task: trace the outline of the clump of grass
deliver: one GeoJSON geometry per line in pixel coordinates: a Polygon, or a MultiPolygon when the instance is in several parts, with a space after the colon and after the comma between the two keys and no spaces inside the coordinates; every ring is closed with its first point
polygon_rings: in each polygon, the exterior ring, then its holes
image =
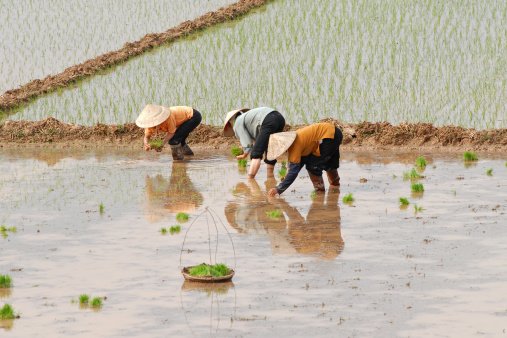
{"type": "Polygon", "coordinates": [[[246,168],[247,164],[247,159],[239,159],[238,162],[238,167],[242,168],[246,168]]]}
{"type": "Polygon", "coordinates": [[[181,226],[179,225],[174,225],[169,228],[169,231],[171,234],[172,235],[176,233],[179,233],[181,230],[181,226]]]}
{"type": "Polygon", "coordinates": [[[348,204],[352,204],[355,200],[352,193],[348,193],[350,194],[345,195],[342,200],[343,200],[344,203],[348,204]]]}
{"type": "Polygon", "coordinates": [[[17,232],[17,228],[13,226],[11,227],[6,227],[5,225],[1,225],[0,228],[0,233],[4,239],[8,237],[8,232],[15,233],[17,232]]]}
{"type": "Polygon", "coordinates": [[[163,147],[164,143],[163,139],[159,138],[153,138],[155,139],[150,139],[148,143],[149,143],[151,149],[157,150],[161,150],[163,147]]]}
{"type": "Polygon", "coordinates": [[[177,212],[176,219],[180,222],[184,222],[188,221],[189,217],[189,215],[188,214],[183,212],[179,212],[178,214],[177,212]]]}
{"type": "Polygon", "coordinates": [[[423,178],[423,176],[419,174],[416,170],[416,169],[413,168],[410,172],[404,172],[403,175],[404,180],[412,180],[412,181],[423,178]]]}
{"type": "Polygon", "coordinates": [[[102,307],[102,299],[99,297],[95,297],[91,300],[90,305],[93,308],[98,308],[102,307]]]}
{"type": "Polygon", "coordinates": [[[79,304],[82,305],[88,305],[89,301],[89,296],[86,294],[81,294],[79,297],[79,304]]]}
{"type": "Polygon", "coordinates": [[[408,199],[404,197],[400,197],[399,200],[400,205],[403,206],[408,206],[410,203],[408,199]]]}
{"type": "Polygon", "coordinates": [[[424,188],[423,184],[419,183],[413,183],[411,186],[411,191],[415,193],[420,193],[424,192],[424,188]]]}
{"type": "Polygon", "coordinates": [[[201,264],[193,267],[189,269],[189,274],[193,276],[205,276],[220,277],[228,275],[230,273],[230,269],[224,264],[219,263],[219,264],[212,265],[208,265],[208,264],[203,263],[201,264]]]}
{"type": "Polygon", "coordinates": [[[490,168],[486,170],[486,174],[489,176],[493,176],[493,170],[494,169],[490,168]]]}
{"type": "Polygon", "coordinates": [[[415,166],[420,169],[425,169],[427,165],[427,161],[426,160],[423,156],[420,156],[416,158],[415,162],[415,166]]]}
{"type": "Polygon", "coordinates": [[[239,155],[243,154],[243,151],[241,147],[236,146],[232,146],[231,149],[231,154],[234,156],[239,156],[239,155]]]}
{"type": "Polygon", "coordinates": [[[283,180],[285,179],[287,172],[287,170],[286,161],[283,161],[281,165],[281,167],[278,172],[280,179],[283,180]]]}
{"type": "Polygon", "coordinates": [[[0,310],[0,320],[4,320],[15,319],[17,316],[14,311],[13,307],[9,304],[4,304],[4,305],[0,310]]]}
{"type": "Polygon", "coordinates": [[[12,280],[10,276],[8,275],[0,275],[0,288],[10,288],[12,284],[12,280]]]}
{"type": "Polygon", "coordinates": [[[478,161],[478,158],[475,152],[466,151],[463,153],[463,157],[464,161],[478,161]]]}
{"type": "Polygon", "coordinates": [[[160,229],[161,234],[163,235],[167,234],[167,229],[163,227],[160,229]]]}
{"type": "Polygon", "coordinates": [[[104,214],[105,210],[105,207],[103,203],[101,202],[99,205],[99,212],[101,215],[104,214]]]}
{"type": "Polygon", "coordinates": [[[274,210],[266,211],[266,215],[271,218],[278,218],[282,217],[283,214],[281,210],[277,209],[274,210]]]}

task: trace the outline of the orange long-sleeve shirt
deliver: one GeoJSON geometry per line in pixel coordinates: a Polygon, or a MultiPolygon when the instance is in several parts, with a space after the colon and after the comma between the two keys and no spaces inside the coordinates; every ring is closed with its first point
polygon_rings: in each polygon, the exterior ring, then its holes
{"type": "Polygon", "coordinates": [[[193,117],[193,108],[186,106],[173,106],[168,108],[171,113],[169,117],[163,122],[157,126],[149,128],[145,128],[145,136],[150,137],[158,132],[166,132],[174,134],[177,128],[182,124],[193,117]]]}
{"type": "Polygon", "coordinates": [[[320,156],[319,145],[319,141],[320,141],[326,138],[334,138],[335,134],[335,125],[328,123],[317,123],[300,129],[296,131],[296,136],[295,140],[288,150],[288,161],[294,163],[301,163],[301,156],[306,156],[313,154],[316,156],[320,156]]]}

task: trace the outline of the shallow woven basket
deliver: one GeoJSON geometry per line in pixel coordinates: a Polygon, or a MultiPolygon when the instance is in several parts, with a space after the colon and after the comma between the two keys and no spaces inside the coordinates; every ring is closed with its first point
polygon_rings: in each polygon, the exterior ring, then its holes
{"type": "Polygon", "coordinates": [[[185,279],[185,280],[206,283],[218,283],[231,281],[235,273],[233,269],[229,269],[230,273],[224,276],[217,277],[209,276],[194,276],[190,275],[189,270],[190,269],[194,267],[195,266],[190,266],[188,267],[184,267],[181,271],[185,279]]]}

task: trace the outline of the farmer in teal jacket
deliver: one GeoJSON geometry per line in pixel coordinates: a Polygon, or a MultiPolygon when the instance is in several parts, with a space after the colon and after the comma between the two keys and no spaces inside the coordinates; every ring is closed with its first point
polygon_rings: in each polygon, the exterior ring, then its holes
{"type": "MultiPolygon", "coordinates": [[[[267,152],[269,139],[271,134],[283,131],[285,124],[285,120],[281,113],[272,108],[266,107],[259,107],[252,109],[245,108],[232,111],[227,114],[224,125],[224,136],[237,136],[243,149],[243,154],[238,156],[237,159],[245,159],[250,153],[251,163],[248,173],[249,178],[254,178],[260,168],[262,156],[267,152]]],[[[273,177],[274,167],[277,160],[269,160],[265,159],[264,161],[267,165],[267,177],[273,177]]]]}

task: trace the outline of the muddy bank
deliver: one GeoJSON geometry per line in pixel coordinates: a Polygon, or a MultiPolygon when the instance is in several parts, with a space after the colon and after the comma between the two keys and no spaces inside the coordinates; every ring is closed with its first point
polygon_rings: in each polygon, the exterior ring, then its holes
{"type": "MultiPolygon", "coordinates": [[[[473,150],[497,153],[505,153],[507,149],[507,129],[481,130],[468,129],[455,126],[436,127],[430,124],[422,123],[393,125],[386,122],[377,123],[365,122],[354,124],[347,124],[331,119],[326,119],[322,121],[332,122],[343,130],[344,136],[343,145],[344,149],[373,150],[378,149],[387,150],[414,149],[430,151],[434,150],[445,151],[454,151],[473,150]]],[[[41,121],[7,121],[0,125],[0,141],[4,147],[12,147],[25,146],[29,144],[53,144],[57,146],[75,146],[88,148],[114,146],[138,148],[142,143],[143,131],[133,123],[121,125],[112,125],[98,124],[94,126],[85,126],[63,123],[51,117],[41,121]]],[[[211,149],[227,149],[233,144],[238,144],[237,139],[222,136],[221,127],[202,124],[189,136],[188,143],[211,149]]],[[[287,126],[286,130],[294,130],[302,126],[287,126]]]]}
{"type": "Polygon", "coordinates": [[[51,92],[59,88],[63,88],[80,79],[93,75],[102,70],[117,64],[123,63],[132,57],[139,55],[163,44],[170,43],[187,36],[193,33],[224,22],[233,20],[247,13],[251,10],[266,4],[269,0],[241,0],[229,6],[220,8],[216,11],[209,12],[191,21],[186,21],[175,27],[161,33],[153,33],[145,35],[142,39],[132,42],[127,42],[121,49],[103,54],[95,58],[70,67],[66,69],[61,73],[54,75],[50,75],[43,79],[36,79],[16,89],[6,91],[0,98],[0,110],[6,110],[11,109],[31,99],[43,94],[51,92]]]}

